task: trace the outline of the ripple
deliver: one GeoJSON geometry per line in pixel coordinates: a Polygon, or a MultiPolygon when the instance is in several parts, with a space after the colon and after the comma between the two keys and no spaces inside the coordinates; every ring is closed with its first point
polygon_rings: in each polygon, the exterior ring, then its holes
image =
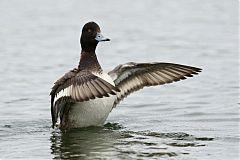
{"type": "Polygon", "coordinates": [[[12,126],[11,125],[7,125],[7,124],[2,127],[7,128],[12,128],[12,126]]]}
{"type": "Polygon", "coordinates": [[[107,123],[104,125],[104,128],[112,130],[119,130],[124,128],[126,128],[121,125],[122,124],[116,123],[109,123],[111,122],[107,123]]]}
{"type": "Polygon", "coordinates": [[[15,99],[3,102],[6,104],[16,103],[26,101],[32,100],[29,98],[18,98],[20,99],[15,99]]]}
{"type": "Polygon", "coordinates": [[[178,155],[174,152],[157,152],[151,153],[143,152],[145,153],[141,153],[136,156],[141,157],[161,157],[166,156],[171,157],[176,156],[178,155]]]}
{"type": "Polygon", "coordinates": [[[157,145],[157,143],[146,142],[140,141],[125,141],[127,142],[117,143],[115,144],[118,145],[140,145],[153,146],[157,145]]]}
{"type": "Polygon", "coordinates": [[[201,144],[191,143],[183,143],[176,142],[172,143],[168,143],[167,145],[177,147],[193,147],[206,146],[205,144],[201,144]]]}

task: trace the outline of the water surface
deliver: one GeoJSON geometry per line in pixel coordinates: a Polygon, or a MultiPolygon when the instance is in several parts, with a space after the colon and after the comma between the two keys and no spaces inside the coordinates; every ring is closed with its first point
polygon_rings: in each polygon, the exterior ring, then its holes
{"type": "Polygon", "coordinates": [[[140,1],[134,0],[130,2],[126,0],[120,1],[81,1],[77,0],[67,1],[34,1],[26,0],[20,1],[0,1],[0,65],[0,83],[0,159],[133,159],[198,159],[221,160],[226,159],[237,160],[239,155],[239,131],[238,72],[237,1],[177,0],[168,1],[158,0],[140,1]],[[97,51],[99,60],[105,70],[110,70],[118,64],[131,61],[138,62],[149,62],[154,61],[171,62],[191,65],[203,68],[203,72],[199,75],[177,83],[156,87],[147,88],[131,95],[116,108],[111,113],[104,127],[93,127],[82,129],[75,129],[67,132],[51,129],[50,106],[49,92],[53,82],[69,70],[77,66],[79,58],[79,37],[83,24],[92,20],[98,22],[105,36],[111,38],[111,42],[99,44],[97,51]]]}

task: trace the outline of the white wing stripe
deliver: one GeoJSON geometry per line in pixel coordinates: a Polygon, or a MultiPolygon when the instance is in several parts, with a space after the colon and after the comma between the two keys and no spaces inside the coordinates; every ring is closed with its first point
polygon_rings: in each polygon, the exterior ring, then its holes
{"type": "Polygon", "coordinates": [[[64,89],[57,93],[54,99],[54,103],[59,99],[63,97],[69,96],[72,89],[72,85],[64,89]]]}

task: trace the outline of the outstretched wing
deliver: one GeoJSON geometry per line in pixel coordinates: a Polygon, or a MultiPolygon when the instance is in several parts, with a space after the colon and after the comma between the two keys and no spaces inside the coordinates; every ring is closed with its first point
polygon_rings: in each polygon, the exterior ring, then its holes
{"type": "Polygon", "coordinates": [[[198,74],[198,72],[201,72],[201,69],[199,68],[188,66],[178,64],[168,63],[137,63],[131,62],[129,63],[123,64],[118,66],[108,73],[112,78],[113,79],[115,84],[120,90],[121,91],[117,93],[117,98],[115,102],[115,106],[117,104],[127,96],[131,93],[140,89],[141,89],[146,86],[162,85],[163,84],[170,83],[181,80],[186,79],[186,77],[192,77],[194,73],[195,74],[198,74]]]}
{"type": "Polygon", "coordinates": [[[116,94],[119,90],[114,86],[97,76],[88,71],[83,71],[79,72],[75,69],[67,73],[61,78],[57,81],[55,83],[50,94],[51,96],[51,106],[52,122],[54,127],[60,113],[60,119],[65,108],[64,108],[67,103],[71,103],[87,101],[91,99],[106,97],[109,97],[109,95],[116,95],[116,94]]]}

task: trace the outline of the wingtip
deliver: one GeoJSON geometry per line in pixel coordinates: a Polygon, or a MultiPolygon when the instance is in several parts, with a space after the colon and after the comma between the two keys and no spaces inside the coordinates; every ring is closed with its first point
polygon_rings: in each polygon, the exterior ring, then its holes
{"type": "Polygon", "coordinates": [[[195,67],[197,71],[201,72],[203,69],[198,67],[195,67]]]}
{"type": "Polygon", "coordinates": [[[202,72],[203,69],[201,68],[196,68],[195,73],[198,74],[201,72],[202,72]]]}

